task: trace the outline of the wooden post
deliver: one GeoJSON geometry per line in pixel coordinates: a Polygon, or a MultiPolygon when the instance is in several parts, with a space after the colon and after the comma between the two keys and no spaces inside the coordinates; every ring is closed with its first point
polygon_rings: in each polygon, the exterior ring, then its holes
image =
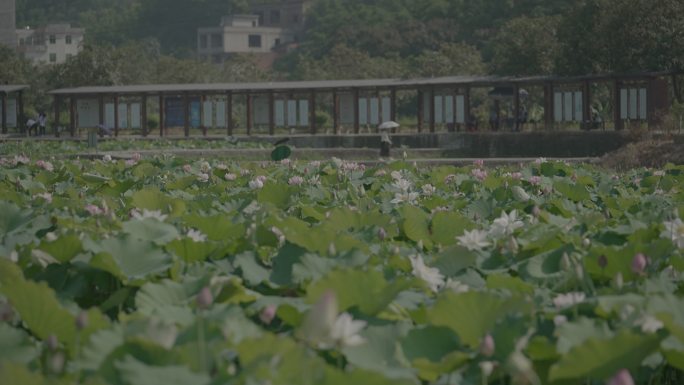
{"type": "Polygon", "coordinates": [[[550,131],[553,127],[554,123],[554,93],[553,84],[549,83],[544,86],[544,93],[545,107],[544,111],[545,129],[550,131]]]}
{"type": "Polygon", "coordinates": [[[149,133],[148,131],[147,116],[147,96],[142,94],[141,99],[141,126],[143,134],[143,136],[147,137],[149,133]]]}
{"type": "Polygon", "coordinates": [[[227,130],[227,135],[232,137],[233,133],[233,118],[232,114],[233,96],[231,92],[226,93],[226,104],[225,111],[226,109],[225,115],[227,130]]]}
{"type": "Polygon", "coordinates": [[[119,98],[118,94],[114,96],[114,133],[115,137],[118,137],[119,129],[119,98]]]}
{"type": "Polygon", "coordinates": [[[433,133],[435,132],[435,93],[434,88],[430,88],[430,98],[429,102],[430,110],[429,124],[430,132],[433,133]]]}
{"type": "Polygon", "coordinates": [[[520,130],[520,90],[519,85],[516,84],[513,88],[514,96],[513,94],[514,100],[514,123],[513,130],[516,131],[520,130]]]}
{"type": "Polygon", "coordinates": [[[184,116],[184,133],[185,137],[189,137],[190,133],[190,106],[189,95],[186,93],[183,94],[184,116]]]}
{"type": "Polygon", "coordinates": [[[418,97],[417,104],[417,127],[418,133],[422,132],[423,123],[424,119],[424,98],[423,91],[421,90],[417,90],[417,99],[418,97]]]}
{"type": "Polygon", "coordinates": [[[471,120],[471,116],[470,95],[470,87],[466,86],[464,89],[464,121],[466,128],[466,130],[471,131],[475,129],[474,124],[471,120]]]}
{"type": "Polygon", "coordinates": [[[252,97],[250,93],[246,94],[246,110],[247,116],[246,123],[247,121],[246,127],[247,135],[251,135],[252,123],[252,97]]]}
{"type": "Polygon", "coordinates": [[[54,95],[53,99],[54,117],[54,132],[56,137],[59,137],[60,133],[59,134],[60,108],[60,98],[58,95],[54,95]]]}
{"type": "Polygon", "coordinates": [[[583,95],[582,102],[583,100],[582,111],[583,115],[582,119],[584,123],[590,125],[587,127],[591,127],[592,122],[591,109],[591,90],[589,81],[585,80],[583,83],[583,95]]]}
{"type": "Polygon", "coordinates": [[[275,132],[275,99],[274,92],[270,91],[268,94],[269,112],[268,110],[269,116],[269,136],[273,136],[275,132]]]}
{"type": "Polygon", "coordinates": [[[5,134],[7,133],[7,93],[2,92],[0,95],[2,111],[1,123],[2,133],[5,134]]]}
{"type": "Polygon", "coordinates": [[[620,89],[621,83],[616,79],[613,83],[613,115],[614,127],[615,131],[624,129],[624,123],[621,118],[621,110],[620,89]]]}
{"type": "Polygon", "coordinates": [[[160,137],[164,137],[165,123],[165,104],[164,106],[165,101],[162,93],[161,92],[158,96],[159,102],[159,133],[160,137]]]}
{"type": "Polygon", "coordinates": [[[396,90],[397,89],[393,88],[390,91],[390,120],[396,122],[396,90]]]}
{"type": "MultiPolygon", "coordinates": [[[[18,114],[16,122],[17,132],[21,132],[22,128],[25,127],[24,120],[25,122],[24,115],[23,93],[24,92],[20,90],[17,94],[17,100],[18,114]]],[[[47,133],[47,127],[46,129],[46,135],[47,133]]],[[[46,120],[47,118],[47,113],[46,115],[46,120]]]]}
{"type": "Polygon", "coordinates": [[[315,91],[311,91],[309,98],[311,107],[310,110],[310,118],[309,122],[310,126],[310,133],[311,135],[315,135],[317,131],[316,122],[316,98],[315,91]]]}
{"type": "Polygon", "coordinates": [[[76,134],[76,124],[77,126],[76,117],[76,107],[77,103],[76,98],[73,94],[70,97],[70,133],[73,138],[76,134]]]}
{"type": "Polygon", "coordinates": [[[355,134],[359,134],[360,128],[360,122],[359,101],[359,91],[358,89],[354,89],[353,95],[354,103],[353,108],[354,106],[354,132],[355,134]]]}
{"type": "Polygon", "coordinates": [[[200,97],[200,108],[199,112],[200,118],[200,126],[204,137],[205,136],[207,135],[206,119],[204,115],[204,106],[206,99],[206,97],[203,93],[200,97]]]}
{"type": "MultiPolygon", "coordinates": [[[[105,126],[104,101],[104,95],[100,94],[98,97],[98,111],[99,117],[98,115],[99,121],[98,119],[100,127],[104,127],[105,126]]],[[[98,130],[99,132],[99,127],[98,130]]]]}
{"type": "Polygon", "coordinates": [[[336,136],[339,132],[339,123],[340,119],[339,115],[340,113],[339,96],[338,94],[334,89],[332,94],[333,96],[333,131],[336,136]]]}

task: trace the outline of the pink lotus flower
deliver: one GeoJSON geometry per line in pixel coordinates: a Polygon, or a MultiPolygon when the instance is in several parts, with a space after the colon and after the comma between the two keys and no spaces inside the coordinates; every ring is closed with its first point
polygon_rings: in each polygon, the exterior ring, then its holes
{"type": "Polygon", "coordinates": [[[45,170],[48,171],[52,172],[54,169],[54,167],[51,162],[47,161],[40,160],[36,161],[36,166],[45,170]]]}
{"type": "Polygon", "coordinates": [[[635,383],[630,373],[627,369],[621,369],[611,378],[607,381],[606,385],[634,385],[635,383]]]}
{"type": "Polygon", "coordinates": [[[200,173],[198,176],[198,181],[204,183],[205,183],[209,181],[209,174],[205,173],[200,173]]]}
{"type": "Polygon", "coordinates": [[[486,357],[490,357],[494,354],[495,350],[495,343],[493,338],[490,334],[486,334],[483,338],[481,342],[479,350],[482,355],[486,357]]]}
{"type": "Polygon", "coordinates": [[[304,179],[300,176],[293,176],[288,180],[288,184],[291,185],[301,185],[304,181],[304,179]]]}
{"type": "Polygon", "coordinates": [[[245,176],[250,175],[251,171],[248,169],[242,169],[240,172],[241,176],[245,176]]]}
{"type": "Polygon", "coordinates": [[[127,167],[131,167],[137,164],[137,160],[133,159],[129,159],[125,161],[125,164],[127,167]]]}
{"type": "Polygon", "coordinates": [[[632,258],[631,268],[633,272],[640,275],[643,274],[646,267],[648,263],[647,257],[643,254],[642,253],[638,253],[632,258]]]}
{"type": "Polygon", "coordinates": [[[521,180],[522,178],[522,173],[518,172],[513,172],[515,173],[511,173],[511,178],[514,180],[521,180]]]}
{"type": "Polygon", "coordinates": [[[473,161],[474,166],[480,168],[484,167],[484,160],[480,159],[473,161]]]}
{"type": "Polygon", "coordinates": [[[43,193],[39,193],[34,195],[34,197],[44,199],[47,203],[51,203],[52,201],[52,194],[47,192],[43,193]]]}
{"type": "Polygon", "coordinates": [[[183,171],[187,173],[191,173],[192,172],[192,168],[191,165],[187,164],[186,164],[184,165],[183,166],[183,171]]]}
{"type": "Polygon", "coordinates": [[[277,310],[277,306],[272,304],[263,308],[259,314],[259,318],[264,324],[269,325],[275,317],[277,310]]]}
{"type": "Polygon", "coordinates": [[[131,160],[132,159],[136,161],[136,162],[141,160],[141,158],[142,158],[140,153],[136,153],[132,154],[131,160]]]}
{"type": "Polygon", "coordinates": [[[473,169],[471,172],[474,177],[481,181],[487,178],[487,173],[485,170],[479,169],[473,169]]]}
{"type": "Polygon", "coordinates": [[[226,173],[224,176],[224,178],[228,181],[232,181],[236,180],[237,176],[235,174],[231,173],[226,173]]]}
{"type": "Polygon", "coordinates": [[[89,214],[93,216],[100,215],[104,213],[104,210],[99,207],[95,205],[90,204],[85,206],[85,210],[88,211],[89,214]]]}
{"type": "Polygon", "coordinates": [[[541,177],[537,176],[531,176],[528,180],[529,183],[533,185],[540,185],[541,181],[541,177]]]}
{"type": "Polygon", "coordinates": [[[200,291],[196,298],[197,303],[200,308],[203,309],[210,307],[213,302],[213,296],[209,287],[205,286],[200,291]]]}

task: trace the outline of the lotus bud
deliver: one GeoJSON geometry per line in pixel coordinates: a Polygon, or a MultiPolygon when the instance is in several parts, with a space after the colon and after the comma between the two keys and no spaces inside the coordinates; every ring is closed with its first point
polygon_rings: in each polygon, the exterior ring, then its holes
{"type": "Polygon", "coordinates": [[[639,275],[643,274],[646,267],[648,263],[647,259],[645,255],[641,253],[637,253],[632,259],[631,268],[633,272],[639,275]]]}
{"type": "Polygon", "coordinates": [[[615,287],[617,290],[621,290],[623,286],[624,282],[623,280],[623,276],[621,272],[619,272],[615,275],[614,279],[614,283],[615,287]]]}
{"type": "Polygon", "coordinates": [[[377,235],[380,240],[380,241],[384,241],[386,239],[387,235],[387,233],[385,229],[381,227],[381,228],[378,229],[377,235]]]}
{"type": "Polygon", "coordinates": [[[334,243],[332,242],[330,242],[328,249],[328,254],[331,256],[335,256],[337,253],[337,251],[334,243]]]}
{"type": "Polygon", "coordinates": [[[398,246],[395,246],[392,251],[392,252],[394,255],[398,255],[400,254],[400,250],[398,246]]]}
{"type": "Polygon", "coordinates": [[[205,286],[201,290],[197,296],[196,299],[198,305],[201,309],[205,309],[211,306],[213,302],[213,296],[209,287],[205,286]]]}
{"type": "Polygon", "coordinates": [[[77,330],[81,330],[85,329],[88,325],[88,316],[87,312],[83,311],[81,311],[77,316],[75,322],[77,330]]]}
{"type": "Polygon", "coordinates": [[[583,246],[587,248],[591,246],[591,240],[588,238],[584,238],[582,242],[583,246]]]}
{"type": "Polygon", "coordinates": [[[479,350],[482,355],[486,357],[490,357],[494,354],[495,350],[495,343],[493,338],[490,334],[486,334],[483,338],[481,342],[479,350]]]}
{"type": "Polygon", "coordinates": [[[602,254],[598,257],[598,261],[597,262],[598,264],[601,269],[605,269],[608,263],[608,260],[606,256],[602,254]]]}
{"type": "Polygon", "coordinates": [[[424,249],[424,245],[422,239],[418,241],[417,245],[417,249],[421,251],[424,249]]]}
{"type": "Polygon", "coordinates": [[[541,210],[538,206],[534,206],[532,210],[532,215],[535,217],[539,217],[541,210]]]}
{"type": "Polygon", "coordinates": [[[50,334],[46,340],[45,339],[45,344],[48,349],[53,352],[57,350],[59,343],[57,338],[54,334],[50,334]]]}
{"type": "Polygon", "coordinates": [[[270,304],[272,305],[268,305],[262,309],[259,315],[259,318],[264,324],[269,325],[272,321],[276,315],[277,307],[276,305],[270,304]]]}
{"type": "Polygon", "coordinates": [[[512,236],[508,239],[507,244],[507,249],[510,253],[514,254],[517,253],[519,247],[518,244],[517,240],[512,236]]]}
{"type": "Polygon", "coordinates": [[[630,373],[627,369],[621,369],[611,378],[607,381],[606,385],[634,385],[635,383],[630,373]]]}
{"type": "Polygon", "coordinates": [[[570,258],[567,253],[563,253],[561,260],[561,267],[562,267],[564,271],[570,271],[572,267],[572,265],[570,259],[570,258]]]}
{"type": "Polygon", "coordinates": [[[492,374],[495,367],[495,363],[491,361],[483,361],[479,363],[479,366],[482,372],[483,376],[483,377],[487,378],[492,374]]]}
{"type": "Polygon", "coordinates": [[[511,190],[515,199],[519,201],[526,202],[530,199],[530,195],[522,188],[519,186],[513,186],[511,190]]]}

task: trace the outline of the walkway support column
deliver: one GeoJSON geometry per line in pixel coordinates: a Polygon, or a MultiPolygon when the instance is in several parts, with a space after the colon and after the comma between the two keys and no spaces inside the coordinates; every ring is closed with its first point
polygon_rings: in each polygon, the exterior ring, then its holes
{"type": "Polygon", "coordinates": [[[588,125],[588,129],[591,125],[593,120],[591,114],[591,91],[590,84],[588,80],[583,82],[583,96],[582,100],[583,102],[582,107],[583,119],[584,123],[588,125]]]}
{"type": "Polygon", "coordinates": [[[553,84],[549,83],[544,86],[544,115],[545,129],[550,131],[553,127],[554,121],[554,97],[553,84]]]}
{"type": "Polygon", "coordinates": [[[247,117],[246,122],[247,122],[246,126],[247,136],[251,135],[253,113],[252,115],[252,97],[250,93],[246,94],[246,109],[247,117]]]}
{"type": "Polygon", "coordinates": [[[105,122],[104,101],[104,95],[100,94],[98,97],[98,120],[100,127],[104,127],[105,126],[105,122]]]}
{"type": "Polygon", "coordinates": [[[233,135],[233,117],[232,113],[233,105],[233,96],[231,92],[228,92],[226,95],[225,117],[226,121],[227,133],[228,137],[233,135]]]}
{"type": "Polygon", "coordinates": [[[338,94],[334,89],[332,94],[333,96],[333,131],[336,136],[339,132],[339,115],[340,113],[339,96],[338,94]]]}
{"type": "Polygon", "coordinates": [[[115,137],[118,137],[119,131],[119,96],[115,94],[114,99],[114,133],[115,137]]]}
{"type": "Polygon", "coordinates": [[[359,91],[358,89],[354,89],[353,96],[354,103],[353,108],[354,106],[354,132],[355,134],[359,134],[360,128],[360,121],[359,100],[359,91]]]}
{"type": "Polygon", "coordinates": [[[424,95],[422,90],[417,90],[417,99],[418,97],[417,104],[418,104],[417,109],[417,126],[418,134],[422,132],[424,117],[424,95]]]}
{"type": "Polygon", "coordinates": [[[54,132],[56,137],[59,137],[60,133],[59,132],[60,110],[60,105],[61,99],[58,95],[54,95],[53,99],[54,117],[54,125],[53,123],[54,128],[54,132]]]}
{"type": "Polygon", "coordinates": [[[467,131],[474,131],[475,127],[475,123],[471,119],[470,93],[470,87],[466,86],[464,89],[464,120],[465,126],[467,131]]]}
{"type": "Polygon", "coordinates": [[[624,124],[621,118],[621,108],[620,91],[621,83],[616,79],[613,83],[613,112],[614,130],[621,130],[624,128],[624,124]]]}
{"type": "Polygon", "coordinates": [[[429,120],[429,128],[431,133],[435,133],[435,93],[434,88],[431,88],[429,93],[430,97],[429,103],[430,109],[429,108],[430,113],[429,120]]]}
{"type": "Polygon", "coordinates": [[[165,111],[164,98],[162,93],[161,92],[158,96],[159,102],[159,133],[160,137],[164,137],[165,124],[164,119],[165,121],[165,111]]]}
{"type": "Polygon", "coordinates": [[[2,93],[1,95],[0,93],[2,115],[0,124],[2,129],[2,133],[5,134],[7,133],[7,93],[2,93]]]}
{"type": "Polygon", "coordinates": [[[16,125],[18,133],[19,132],[25,127],[24,110],[23,95],[23,91],[19,90],[17,94],[17,99],[18,115],[16,121],[16,125]]]}
{"type": "Polygon", "coordinates": [[[310,111],[310,118],[309,122],[310,126],[310,134],[312,135],[316,135],[317,130],[316,121],[316,96],[315,91],[311,91],[310,96],[309,94],[310,106],[311,106],[310,111]]]}
{"type": "Polygon", "coordinates": [[[76,135],[76,124],[77,126],[76,117],[76,107],[77,103],[76,98],[73,94],[70,98],[70,131],[71,137],[75,137],[76,135]]]}
{"type": "Polygon", "coordinates": [[[275,99],[274,92],[270,91],[268,95],[269,111],[268,110],[269,128],[269,136],[273,136],[275,132],[275,99]]]}
{"type": "Polygon", "coordinates": [[[200,109],[199,113],[200,119],[200,125],[202,132],[203,136],[207,136],[206,118],[204,115],[204,107],[206,99],[206,95],[201,95],[200,100],[200,109]]]}
{"type": "Polygon", "coordinates": [[[519,85],[516,84],[513,88],[514,95],[514,130],[517,131],[521,129],[520,124],[521,126],[520,117],[520,89],[519,85]]]}
{"type": "Polygon", "coordinates": [[[390,120],[396,122],[396,90],[397,89],[393,88],[390,91],[390,120]]]}
{"type": "Polygon", "coordinates": [[[184,133],[185,137],[189,137],[190,133],[190,108],[189,97],[187,93],[183,94],[184,117],[184,133]]]}
{"type": "Polygon", "coordinates": [[[147,96],[142,94],[141,99],[141,124],[143,135],[143,136],[147,137],[149,133],[148,131],[147,116],[147,96]]]}

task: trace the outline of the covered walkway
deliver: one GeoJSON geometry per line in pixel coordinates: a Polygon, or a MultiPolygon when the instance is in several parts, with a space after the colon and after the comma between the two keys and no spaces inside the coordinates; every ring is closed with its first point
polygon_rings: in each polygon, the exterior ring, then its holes
{"type": "Polygon", "coordinates": [[[381,122],[389,120],[402,122],[403,132],[441,132],[486,130],[499,131],[542,130],[592,128],[621,130],[626,124],[656,125],[661,116],[669,110],[669,78],[674,73],[641,73],[625,75],[598,75],[575,77],[518,77],[460,76],[420,79],[390,79],[241,83],[143,85],[66,88],[50,91],[54,98],[54,122],[58,122],[64,108],[68,114],[69,132],[76,137],[83,128],[101,127],[107,133],[117,136],[124,130],[129,134],[148,136],[154,132],[161,136],[196,136],[212,134],[240,135],[317,134],[355,134],[372,131],[381,122]]]}
{"type": "Polygon", "coordinates": [[[24,112],[23,91],[30,87],[27,85],[0,85],[0,125],[2,134],[7,134],[9,128],[16,128],[18,132],[23,132],[25,123],[24,118],[24,112]]]}

